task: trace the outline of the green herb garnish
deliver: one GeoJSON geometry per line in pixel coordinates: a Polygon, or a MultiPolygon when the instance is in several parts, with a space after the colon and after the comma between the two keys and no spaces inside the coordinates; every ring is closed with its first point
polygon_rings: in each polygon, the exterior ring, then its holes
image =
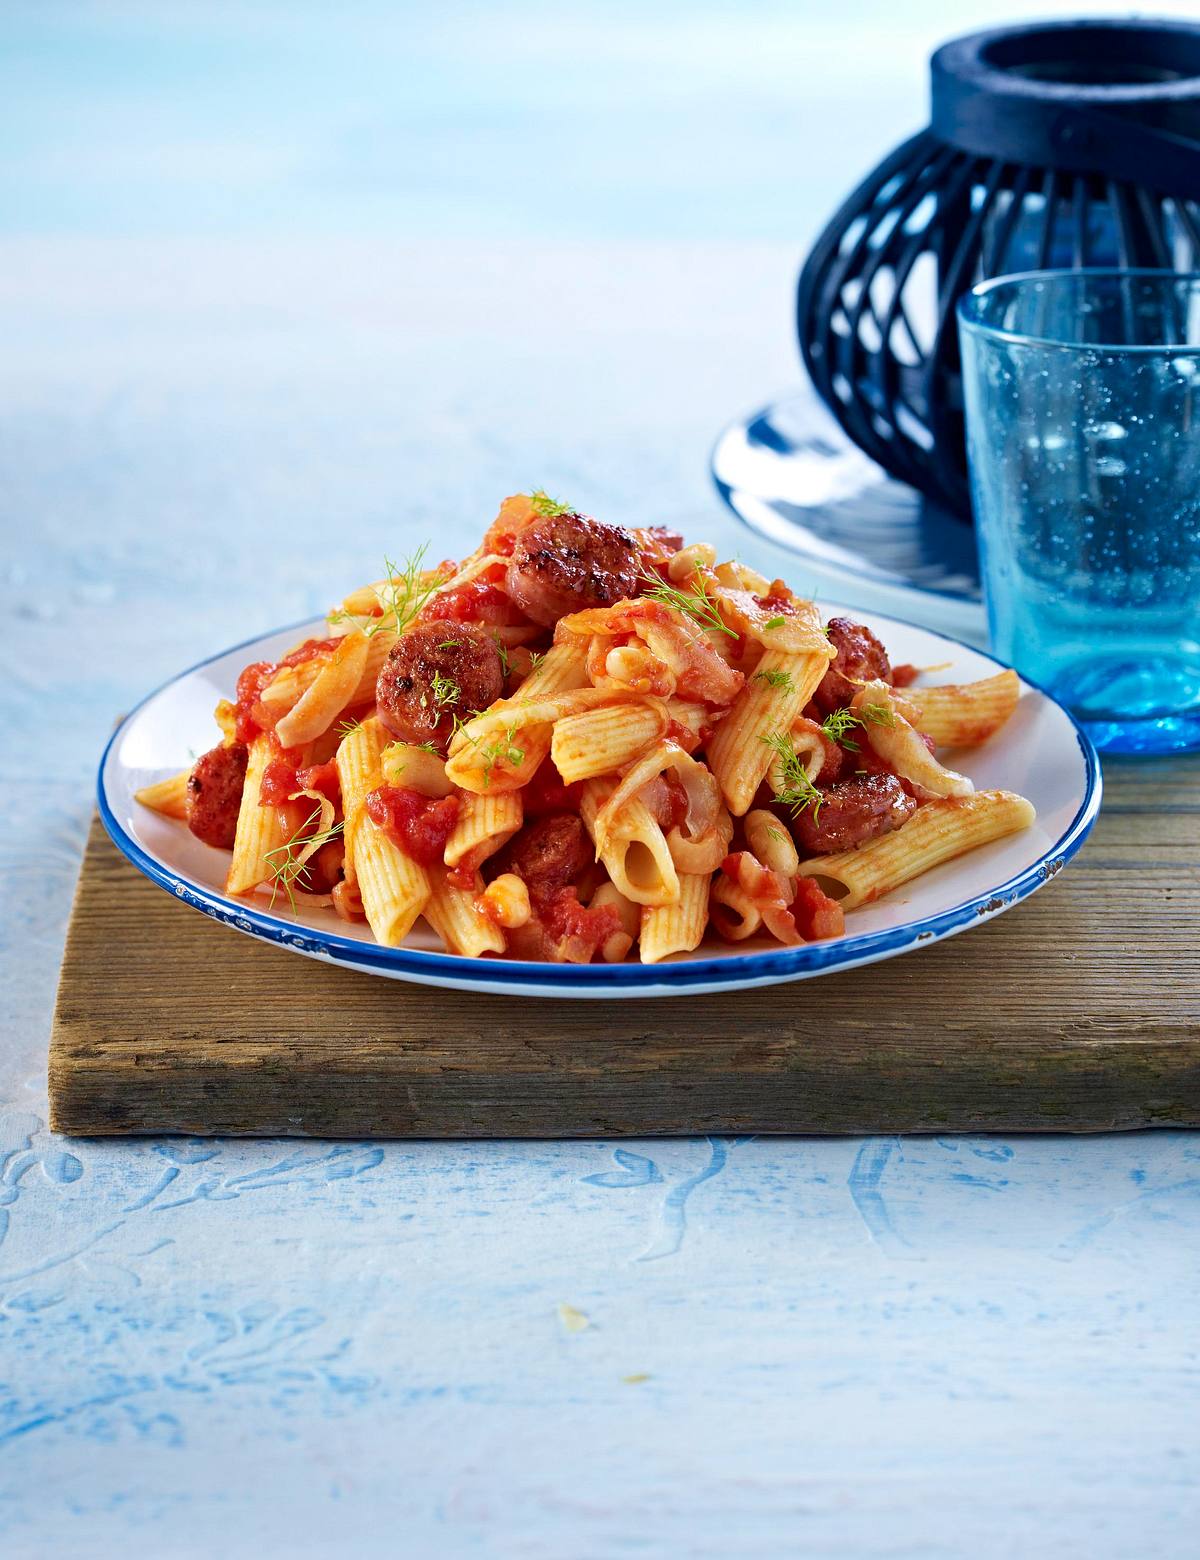
{"type": "Polygon", "coordinates": [[[425,542],[401,566],[386,557],[384,561],[386,578],[380,589],[383,614],[364,629],[365,635],[370,636],[382,630],[400,633],[416,618],[443,582],[436,580],[430,584],[423,583],[422,566],[429,544],[425,542]]]}
{"type": "Polygon", "coordinates": [[[555,518],[576,512],[572,506],[559,500],[553,498],[543,489],[537,489],[529,495],[531,505],[539,516],[546,518],[555,518]]]}
{"type": "Polygon", "coordinates": [[[770,669],[763,671],[755,671],[752,680],[762,680],[772,687],[783,688],[794,691],[794,686],[791,676],[785,669],[770,669]]]}
{"type": "Polygon", "coordinates": [[[834,710],[822,721],[820,728],[824,734],[850,752],[859,752],[859,745],[847,737],[847,733],[854,728],[872,725],[894,728],[896,723],[894,714],[887,706],[880,704],[863,704],[856,713],[847,707],[834,710]]]}
{"type": "Polygon", "coordinates": [[[763,626],[763,631],[770,631],[782,627],[787,621],[784,616],[777,616],[768,620],[763,626]]]}
{"type": "Polygon", "coordinates": [[[461,687],[454,680],[435,671],[431,680],[430,686],[436,704],[443,707],[457,704],[461,697],[461,687]]]}
{"type": "Polygon", "coordinates": [[[511,725],[505,732],[503,738],[482,749],[481,754],[484,760],[484,783],[485,789],[490,787],[492,771],[497,762],[502,762],[511,769],[517,769],[524,760],[525,754],[524,749],[514,746],[514,740],[519,729],[518,725],[511,725]]]}
{"type": "Polygon", "coordinates": [[[642,575],[650,587],[642,592],[644,597],[657,601],[692,618],[700,627],[710,632],[720,632],[734,638],[738,638],[737,631],[727,625],[721,617],[715,601],[709,593],[707,583],[698,572],[692,576],[694,583],[692,590],[685,591],[660,579],[657,575],[642,575]]]}
{"type": "Polygon", "coordinates": [[[775,801],[790,808],[795,816],[810,808],[815,822],[824,801],[823,794],[810,778],[803,762],[795,751],[789,737],[782,733],[778,732],[759,738],[774,750],[780,760],[783,784],[775,793],[775,801]]]}
{"type": "Polygon", "coordinates": [[[286,894],[293,913],[297,910],[294,889],[298,883],[303,887],[308,876],[308,861],[301,859],[301,853],[311,845],[319,848],[335,839],[343,830],[344,822],[337,822],[328,829],[306,837],[305,832],[320,818],[322,809],[318,805],[285,844],[265,853],[264,859],[269,865],[268,875],[272,885],[271,903],[272,908],[281,888],[286,894]]]}

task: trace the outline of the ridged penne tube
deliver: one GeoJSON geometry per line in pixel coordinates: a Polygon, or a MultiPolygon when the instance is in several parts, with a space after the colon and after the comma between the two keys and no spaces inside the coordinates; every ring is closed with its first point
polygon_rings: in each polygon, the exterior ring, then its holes
{"type": "Polygon", "coordinates": [[[368,652],[368,639],[360,631],[344,636],[313,682],[290,711],[276,724],[275,735],[282,748],[291,748],[313,739],[325,731],[349,704],[358,685],[368,652]]]}
{"type": "Polygon", "coordinates": [[[1016,672],[1009,668],[989,678],[970,683],[923,688],[909,687],[903,690],[904,699],[917,711],[915,723],[920,731],[931,737],[938,746],[949,747],[975,746],[985,741],[1005,724],[1015,710],[1020,697],[1020,683],[1016,672]]]}
{"type": "Polygon", "coordinates": [[[375,702],[375,692],[379,674],[390,651],[399,638],[398,634],[389,630],[377,629],[367,635],[367,653],[358,682],[345,707],[351,708],[375,702]]]}
{"type": "MultiPolygon", "coordinates": [[[[679,893],[679,877],[663,832],[645,804],[635,798],[620,809],[611,820],[603,846],[598,849],[598,855],[615,886],[627,898],[641,905],[662,905],[676,903],[679,893]]],[[[579,812],[595,844],[596,838],[596,818],[612,787],[607,782],[592,780],[583,783],[579,812]]]]}
{"type": "Polygon", "coordinates": [[[515,789],[527,783],[550,750],[553,721],[522,725],[520,705],[558,694],[586,687],[586,642],[568,638],[554,645],[521,685],[518,699],[500,701],[481,716],[469,721],[452,739],[447,774],[461,789],[479,793],[515,789]]]}
{"type": "Polygon", "coordinates": [[[921,806],[901,829],[849,851],[812,859],[800,864],[799,875],[812,877],[847,910],[873,901],[902,884],[981,845],[1031,826],[1036,816],[1032,803],[1013,793],[991,789],[959,797],[942,797],[921,806]]]}
{"type": "Polygon", "coordinates": [[[820,682],[828,666],[829,656],[817,653],[802,655],[771,651],[764,653],[755,676],[747,681],[707,745],[707,760],[720,785],[727,805],[736,817],[746,813],[771,763],[772,749],[764,739],[777,732],[788,733],[820,682]]]}
{"type": "Polygon", "coordinates": [[[378,719],[370,718],[352,729],[344,736],[337,749],[334,760],[338,775],[344,819],[344,838],[346,850],[345,878],[352,885],[356,880],[354,837],[364,810],[367,794],[381,784],[381,751],[387,740],[378,719]]]}
{"type": "Polygon", "coordinates": [[[142,788],[135,793],[135,799],[143,805],[162,815],[182,820],[186,818],[186,807],[187,787],[190,770],[184,770],[175,775],[142,788]]]}
{"type": "Polygon", "coordinates": [[[615,705],[560,718],[553,727],[550,755],[563,781],[568,784],[599,775],[613,773],[636,758],[646,747],[664,734],[668,728],[669,717],[662,702],[615,705]]]}
{"type": "Polygon", "coordinates": [[[523,803],[519,790],[484,794],[464,793],[460,799],[460,809],[453,829],[446,842],[444,860],[448,868],[465,864],[476,869],[493,855],[521,828],[523,820],[523,803]]]}
{"type": "Polygon", "coordinates": [[[253,739],[248,746],[247,768],[238,819],[232,857],[225,887],[229,895],[247,894],[270,877],[270,855],[284,847],[293,831],[285,809],[259,803],[263,773],[276,752],[271,738],[264,734],[253,739]]]}
{"type": "Polygon", "coordinates": [[[885,761],[896,775],[917,785],[938,797],[970,795],[975,789],[969,778],[945,767],[932,754],[918,732],[904,716],[904,703],[887,684],[874,680],[860,688],[851,702],[850,709],[864,720],[863,730],[874,752],[885,761]]]}
{"type": "Polygon", "coordinates": [[[406,855],[364,811],[359,814],[352,841],[353,868],[365,915],[377,941],[387,947],[400,944],[428,903],[431,892],[429,877],[421,866],[406,855]]]}
{"type": "Polygon", "coordinates": [[[680,897],[675,905],[642,908],[639,941],[640,958],[643,963],[655,963],[673,953],[694,951],[703,939],[707,924],[711,873],[679,874],[680,897]]]}
{"type": "Polygon", "coordinates": [[[496,922],[476,907],[476,900],[483,894],[484,884],[479,876],[472,887],[465,889],[449,883],[444,872],[434,869],[430,874],[430,893],[423,912],[427,921],[438,934],[449,951],[469,957],[479,957],[488,952],[503,953],[506,946],[504,934],[496,922]]]}

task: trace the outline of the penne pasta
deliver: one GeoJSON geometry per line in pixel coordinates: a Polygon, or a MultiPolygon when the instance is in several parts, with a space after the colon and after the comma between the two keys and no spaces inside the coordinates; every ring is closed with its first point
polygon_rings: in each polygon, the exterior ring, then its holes
{"type": "Polygon", "coordinates": [[[502,701],[485,715],[467,722],[452,738],[446,773],[455,784],[468,791],[513,790],[527,783],[549,753],[555,716],[530,723],[528,707],[568,691],[584,689],[586,682],[586,644],[574,638],[555,644],[521,685],[518,699],[502,701]]]}
{"type": "Polygon", "coordinates": [[[873,901],[915,877],[988,842],[1031,826],[1036,816],[1033,806],[1025,799],[1013,793],[989,789],[966,796],[941,798],[921,806],[901,829],[852,850],[801,862],[799,874],[815,878],[823,889],[848,910],[873,901]]]}
{"type": "MultiPolygon", "coordinates": [[[[677,902],[679,894],[679,877],[662,829],[642,801],[634,799],[621,808],[612,819],[602,845],[597,846],[597,853],[614,885],[629,900],[642,905],[663,905],[677,902]]],[[[580,802],[580,814],[595,844],[597,817],[611,789],[605,781],[584,781],[580,802]]]]}
{"type": "Polygon", "coordinates": [[[364,811],[359,817],[348,853],[352,852],[354,874],[365,916],[377,941],[386,946],[397,946],[404,940],[419,915],[425,910],[432,891],[430,881],[424,869],[405,854],[364,811]]]}
{"type": "Polygon", "coordinates": [[[429,873],[430,893],[424,907],[425,918],[441,938],[449,951],[473,958],[481,957],[484,953],[504,953],[506,945],[503,929],[476,904],[485,891],[481,877],[468,889],[449,882],[444,871],[434,869],[429,873]]]}
{"type": "Polygon", "coordinates": [[[554,724],[550,755],[563,781],[569,783],[614,772],[636,759],[642,751],[667,732],[670,718],[661,700],[631,704],[620,704],[562,717],[554,724]]]}
{"type": "Polygon", "coordinates": [[[248,745],[247,769],[238,818],[233,854],[226,881],[226,892],[231,895],[241,895],[251,892],[271,877],[271,855],[285,845],[297,826],[285,808],[261,804],[260,797],[263,775],[276,751],[271,737],[265,734],[257,737],[248,745]]]}
{"type": "Polygon", "coordinates": [[[352,709],[375,702],[376,687],[380,671],[389,654],[399,637],[397,633],[383,629],[377,629],[366,636],[367,651],[357,684],[346,702],[345,708],[352,709]]]}
{"type": "Polygon", "coordinates": [[[379,785],[381,777],[381,752],[385,741],[382,727],[376,718],[371,718],[351,729],[340,742],[334,760],[338,776],[344,817],[344,838],[346,854],[345,879],[352,884],[357,880],[354,840],[369,792],[379,785]]]}
{"type": "Polygon", "coordinates": [[[754,677],[748,680],[708,744],[707,758],[731,813],[740,817],[749,809],[771,763],[772,751],[767,740],[775,733],[787,733],[812,696],[828,667],[829,655],[816,652],[803,655],[770,651],[764,653],[754,677]]]}
{"type": "Polygon", "coordinates": [[[656,963],[674,953],[694,951],[703,939],[707,926],[711,873],[688,874],[684,873],[679,876],[680,894],[676,904],[656,907],[646,906],[642,908],[639,942],[640,956],[642,963],[656,963]]]}
{"type": "Polygon", "coordinates": [[[516,834],[523,822],[523,805],[519,791],[476,794],[466,793],[461,797],[459,813],[452,831],[446,842],[444,857],[446,866],[477,869],[516,834]]]}
{"type": "Polygon", "coordinates": [[[1014,712],[1020,697],[1020,681],[1015,671],[1005,670],[992,677],[967,684],[904,688],[903,698],[916,712],[914,723],[919,731],[931,737],[939,747],[966,747],[980,745],[1003,726],[1014,712]]]}
{"type": "Polygon", "coordinates": [[[135,799],[143,805],[162,815],[182,820],[187,817],[187,789],[190,770],[183,770],[177,774],[142,788],[135,793],[135,799]]]}
{"type": "Polygon", "coordinates": [[[760,935],[786,947],[843,935],[844,914],[950,859],[1032,823],[1032,806],[1012,792],[984,791],[934,757],[934,749],[985,742],[1014,713],[1022,685],[1011,671],[966,684],[914,689],[867,624],[822,616],[785,584],[662,529],[609,527],[539,492],[507,498],[475,551],[426,569],[426,547],[349,596],[328,618],[328,638],[306,640],[277,661],[249,664],[215,710],[223,741],[193,767],[141,789],[137,800],[218,848],[232,842],[226,891],[285,893],[288,905],[368,925],[379,944],[401,944],[421,915],[451,954],[582,963],[640,958],[647,965],[695,951],[711,933],[736,944],[760,935]]]}

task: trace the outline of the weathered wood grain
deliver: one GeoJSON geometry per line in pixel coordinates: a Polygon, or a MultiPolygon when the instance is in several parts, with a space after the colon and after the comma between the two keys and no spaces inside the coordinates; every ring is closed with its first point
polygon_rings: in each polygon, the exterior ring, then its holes
{"type": "Polygon", "coordinates": [[[80,1135],[156,1132],[375,1137],[542,1136],[720,1132],[1084,1131],[1200,1123],[1200,766],[1194,759],[1144,765],[1106,765],[1107,801],[1092,839],[1070,869],[1026,904],[974,931],[882,966],[733,995],[625,1002],[538,1002],[409,986],[305,961],[229,930],[172,902],[117,855],[96,821],[88,843],[64,961],[50,1052],[53,1126],[80,1135]]]}

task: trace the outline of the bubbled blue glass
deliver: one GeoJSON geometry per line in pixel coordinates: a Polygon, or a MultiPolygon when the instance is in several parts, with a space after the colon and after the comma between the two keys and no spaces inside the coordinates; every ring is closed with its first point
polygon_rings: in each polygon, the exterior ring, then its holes
{"type": "Polygon", "coordinates": [[[1050,271],[1003,278],[977,286],[959,305],[968,460],[991,635],[996,652],[1071,708],[1103,751],[1149,753],[1200,749],[1200,276],[1155,271],[1050,271]]]}

